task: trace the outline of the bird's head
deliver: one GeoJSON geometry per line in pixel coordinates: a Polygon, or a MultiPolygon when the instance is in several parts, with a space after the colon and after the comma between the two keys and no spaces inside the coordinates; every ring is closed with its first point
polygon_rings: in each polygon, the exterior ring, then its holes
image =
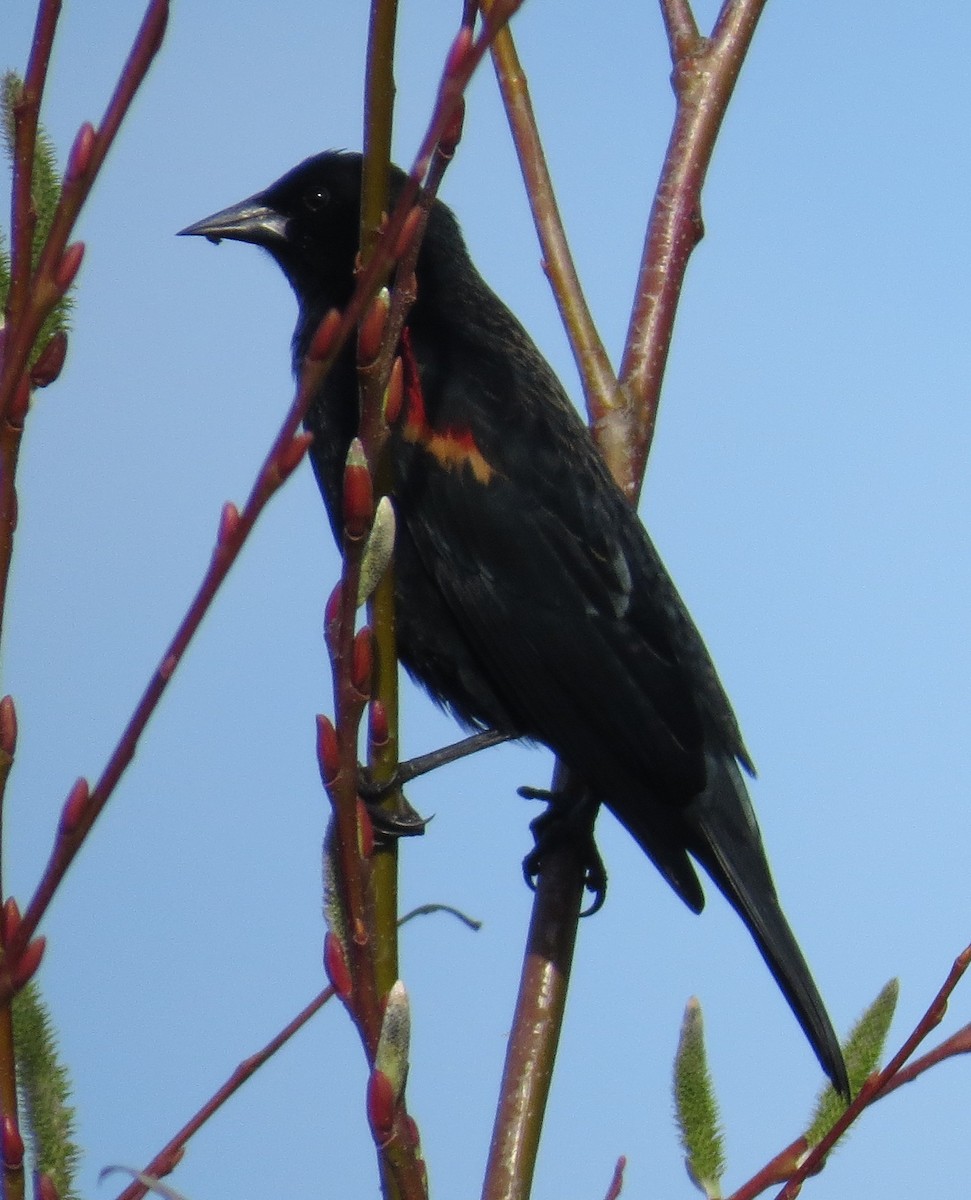
{"type": "Polygon", "coordinates": [[[216,243],[225,238],[254,244],[267,250],[285,272],[299,299],[315,307],[343,306],[351,295],[359,234],[362,160],[360,154],[330,151],[305,160],[267,188],[249,198],[186,227],[179,234],[203,236],[216,243]]]}

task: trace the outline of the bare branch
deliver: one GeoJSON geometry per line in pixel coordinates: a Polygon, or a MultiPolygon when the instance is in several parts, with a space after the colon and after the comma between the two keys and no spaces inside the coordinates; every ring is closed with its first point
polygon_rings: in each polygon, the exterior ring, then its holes
{"type": "Polygon", "coordinates": [[[497,35],[492,51],[493,61],[517,153],[543,256],[543,266],[549,278],[580,376],[591,424],[597,428],[606,413],[624,403],[615,374],[584,297],[563,227],[530,98],[525,74],[521,65],[510,28],[506,27],[497,35]]]}

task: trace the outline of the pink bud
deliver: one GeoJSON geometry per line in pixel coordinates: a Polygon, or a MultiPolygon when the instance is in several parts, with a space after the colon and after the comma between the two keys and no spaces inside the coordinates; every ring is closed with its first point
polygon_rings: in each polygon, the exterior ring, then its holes
{"type": "Polygon", "coordinates": [[[352,979],[348,966],[344,949],[339,939],[332,931],[328,931],[325,936],[324,947],[324,964],[326,973],[331,984],[342,1001],[348,1002],[352,994],[352,979]]]}
{"type": "Polygon", "coordinates": [[[439,141],[439,151],[444,157],[451,159],[454,155],[456,148],[462,137],[465,113],[465,102],[464,97],[460,96],[454,106],[439,141]]]}
{"type": "Polygon", "coordinates": [[[62,808],[60,823],[60,833],[69,836],[75,832],[83,816],[89,800],[89,786],[85,778],[79,778],[72,788],[62,808]]]}
{"type": "Polygon", "coordinates": [[[393,1086],[385,1074],[376,1068],[370,1074],[367,1087],[367,1115],[377,1146],[382,1147],[388,1143],[393,1135],[396,1103],[393,1086]]]}
{"type": "Polygon", "coordinates": [[[0,750],[12,758],[16,750],[18,728],[15,704],[11,695],[6,695],[0,702],[0,750]]]}
{"type": "Polygon", "coordinates": [[[368,714],[369,734],[369,740],[374,747],[382,747],[387,744],[389,737],[389,726],[387,710],[384,703],[379,700],[373,700],[370,705],[368,714]]]}
{"type": "Polygon", "coordinates": [[[237,506],[231,502],[226,502],[223,506],[220,517],[219,529],[217,536],[217,546],[221,548],[229,543],[235,534],[238,528],[240,516],[237,506]]]}
{"type": "Polygon", "coordinates": [[[319,714],[316,719],[317,723],[317,754],[320,773],[325,787],[329,790],[334,784],[340,773],[341,766],[339,745],[335,728],[332,722],[326,716],[319,714]]]}
{"type": "Polygon", "coordinates": [[[61,372],[65,361],[68,341],[66,331],[58,330],[52,336],[42,351],[30,372],[30,382],[34,387],[41,388],[48,386],[58,378],[61,372]]]}
{"type": "Polygon", "coordinates": [[[95,143],[95,131],[90,122],[84,122],[79,129],[68,159],[65,181],[72,182],[88,172],[95,143]]]}
{"type": "Polygon", "coordinates": [[[178,664],[178,660],[175,654],[168,654],[158,668],[159,677],[166,683],[170,680],[176,669],[178,664]]]}
{"type": "Polygon", "coordinates": [[[59,1194],[51,1177],[44,1173],[40,1173],[35,1178],[35,1192],[36,1200],[60,1200],[59,1194]]]}
{"type": "Polygon", "coordinates": [[[29,943],[20,957],[13,965],[11,980],[15,992],[23,988],[36,972],[40,965],[46,946],[46,938],[42,936],[35,939],[29,943]]]}
{"type": "Polygon", "coordinates": [[[362,695],[366,695],[370,693],[373,668],[373,640],[372,633],[369,627],[365,626],[355,635],[352,652],[351,681],[358,692],[362,695]]]}
{"type": "Polygon", "coordinates": [[[341,313],[336,309],[330,309],[318,327],[312,339],[307,356],[311,361],[318,361],[328,356],[333,348],[341,321],[341,313]]]}
{"type": "Polygon", "coordinates": [[[18,429],[23,427],[29,407],[30,395],[30,385],[27,375],[22,375],[16,384],[7,409],[7,421],[13,427],[18,429]]]}
{"type": "Polygon", "coordinates": [[[416,1122],[409,1114],[405,1114],[403,1122],[402,1121],[406,1143],[413,1149],[417,1149],[420,1145],[420,1133],[416,1122]]]}
{"type": "Polygon", "coordinates": [[[60,292],[64,293],[70,288],[79,270],[84,256],[85,246],[84,242],[75,242],[67,247],[54,273],[54,282],[60,292]]]}
{"type": "Polygon", "coordinates": [[[23,1164],[24,1148],[23,1140],[15,1117],[10,1114],[4,1114],[0,1126],[0,1145],[4,1166],[11,1170],[20,1170],[23,1164]]]}
{"type": "Polygon", "coordinates": [[[387,287],[382,287],[377,294],[360,322],[358,334],[358,349],[360,362],[368,363],[373,362],[379,353],[390,307],[390,294],[387,287]]]}
{"type": "Polygon", "coordinates": [[[4,947],[9,946],[15,938],[21,923],[21,914],[16,900],[11,896],[6,901],[0,914],[0,926],[2,926],[2,940],[4,947]]]}
{"type": "Polygon", "coordinates": [[[344,472],[343,485],[343,511],[345,532],[348,537],[356,540],[362,538],[370,528],[373,518],[373,489],[371,476],[360,440],[356,437],[351,443],[344,472]]]}
{"type": "Polygon", "coordinates": [[[283,447],[277,456],[276,465],[281,481],[286,479],[294,471],[301,461],[313,440],[313,435],[309,433],[302,433],[295,436],[287,446],[283,447]]]}
{"type": "Polygon", "coordinates": [[[332,591],[325,607],[324,630],[326,644],[332,656],[336,655],[338,647],[337,643],[341,622],[342,596],[342,585],[339,581],[332,591]]]}

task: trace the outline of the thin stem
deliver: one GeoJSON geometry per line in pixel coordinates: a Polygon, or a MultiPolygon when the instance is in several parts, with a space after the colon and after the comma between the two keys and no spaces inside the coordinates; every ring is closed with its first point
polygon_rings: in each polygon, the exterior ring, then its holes
{"type": "Polygon", "coordinates": [[[368,40],[364,108],[361,238],[362,257],[366,261],[377,240],[383,214],[387,210],[388,176],[392,137],[395,88],[393,67],[397,19],[397,0],[372,0],[368,40]]]}
{"type": "Polygon", "coordinates": [[[11,279],[6,318],[7,327],[12,327],[20,321],[27,299],[32,263],[33,240],[36,218],[32,203],[33,166],[39,114],[53,42],[61,8],[60,0],[43,0],[39,5],[28,65],[20,99],[15,108],[15,125],[11,217],[11,279]]]}
{"type": "Polygon", "coordinates": [[[711,39],[688,37],[689,26],[683,4],[668,3],[665,13],[675,67],[673,77],[677,103],[675,121],[652,208],[620,373],[621,385],[630,398],[630,423],[611,437],[612,443],[624,436],[630,444],[631,468],[624,487],[632,499],[636,498],[653,435],[673,326],[688,261],[702,234],[701,191],[718,133],[765,0],[729,0],[722,9],[711,39]]]}
{"type": "MultiPolygon", "coordinates": [[[[935,1048],[893,1074],[878,1091],[871,1091],[864,1107],[869,1107],[899,1088],[913,1081],[941,1062],[958,1055],[971,1053],[971,1024],[967,1024],[935,1048]]],[[[753,1200],[769,1188],[788,1182],[800,1168],[808,1149],[807,1138],[800,1136],[778,1153],[727,1198],[727,1200],[753,1200]]],[[[945,988],[953,989],[957,982],[953,968],[945,988]]],[[[934,1012],[941,999],[940,992],[930,1010],[934,1012]]],[[[926,1015],[918,1027],[919,1030],[926,1020],[926,1015]]]]}
{"type": "MultiPolygon", "coordinates": [[[[418,203],[419,218],[395,271],[395,284],[378,354],[372,362],[359,364],[361,384],[361,435],[374,476],[376,495],[387,495],[392,491],[393,479],[387,448],[387,428],[383,413],[383,399],[408,313],[415,300],[414,272],[430,212],[443,175],[454,151],[455,123],[461,124],[461,100],[456,107],[458,114],[446,134],[448,145],[437,144],[418,203]]],[[[394,564],[392,560],[370,601],[369,612],[375,639],[376,668],[374,682],[374,696],[385,708],[387,735],[379,747],[369,742],[368,763],[374,783],[397,784],[398,752],[398,686],[394,564]]],[[[387,839],[375,849],[372,878],[375,908],[375,953],[379,994],[384,997],[399,976],[397,948],[397,839],[387,839]]],[[[387,806],[393,810],[398,807],[398,786],[391,786],[387,806]]]]}
{"type": "Polygon", "coordinates": [[[57,269],[78,216],[123,119],[161,44],[168,16],[168,0],[151,0],[99,129],[95,132],[90,152],[84,165],[75,175],[66,177],[48,236],[31,279],[20,318],[8,329],[0,378],[0,411],[5,411],[25,370],[29,354],[45,319],[63,294],[64,288],[57,283],[57,269]]]}
{"type": "Polygon", "coordinates": [[[660,0],[660,5],[667,35],[672,54],[672,62],[677,65],[678,60],[688,53],[692,45],[699,37],[699,30],[689,0],[660,0]]]}
{"type": "Polygon", "coordinates": [[[23,433],[23,425],[17,421],[12,421],[6,413],[0,412],[0,637],[5,627],[5,608],[18,514],[18,499],[16,487],[16,473],[23,433]]]}
{"type": "Polygon", "coordinates": [[[804,1180],[821,1168],[828,1153],[839,1139],[869,1105],[885,1091],[891,1081],[911,1056],[919,1044],[938,1026],[945,1015],[949,998],[971,963],[971,946],[967,946],[955,960],[946,980],[914,1030],[884,1069],[871,1075],[866,1081],[853,1101],[835,1122],[829,1131],[801,1162],[782,1190],[778,1193],[777,1200],[794,1200],[804,1180]]]}
{"type": "Polygon", "coordinates": [[[297,464],[280,465],[294,439],[283,440],[283,435],[294,422],[289,416],[261,471],[244,511],[240,514],[231,534],[218,543],[209,567],[191,604],[149,682],[76,823],[60,826],[45,870],[10,947],[10,958],[16,958],[23,950],[35,931],[64,875],[134,756],[137,746],[150,718],[219,588],[236,558],[242,545],[266,504],[297,464]]]}
{"type": "MultiPolygon", "coordinates": [[[[199,1130],[231,1097],[258,1070],[312,1018],[334,995],[333,987],[328,986],[315,997],[262,1048],[249,1056],[238,1065],[227,1079],[155,1156],[139,1174],[160,1179],[172,1172],[182,1160],[187,1143],[199,1130]]],[[[471,929],[477,930],[481,924],[451,906],[440,904],[426,904],[416,908],[401,917],[399,922],[402,926],[418,916],[442,913],[453,915],[471,929]]],[[[141,1200],[150,1190],[140,1182],[133,1182],[120,1194],[116,1200],[141,1200]]]]}
{"type": "Polygon", "coordinates": [[[622,1156],[617,1161],[610,1185],[606,1194],[605,1200],[618,1200],[622,1192],[624,1172],[626,1168],[626,1158],[622,1156]]]}
{"type": "Polygon", "coordinates": [[[967,1024],[932,1050],[920,1057],[898,1072],[886,1085],[877,1098],[881,1099],[901,1087],[912,1082],[925,1072],[939,1063],[962,1054],[971,1054],[971,1024],[967,1024]]]}
{"type": "Polygon", "coordinates": [[[564,230],[529,94],[527,80],[518,56],[511,30],[507,25],[497,36],[492,48],[493,62],[523,176],[527,194],[542,252],[544,269],[549,278],[580,376],[591,426],[597,427],[606,413],[624,403],[609,357],[597,330],[582,290],[564,230]]]}
{"type": "MultiPolygon", "coordinates": [[[[322,991],[273,1038],[264,1047],[241,1062],[224,1083],[183,1127],[179,1130],[142,1171],[142,1175],[158,1179],[168,1175],[179,1163],[184,1155],[187,1143],[210,1118],[245,1082],[310,1020],[333,996],[334,988],[328,987],[322,991]]],[[[136,1180],[119,1194],[118,1200],[140,1200],[148,1194],[150,1188],[136,1180]]]]}
{"type": "MultiPolygon", "coordinates": [[[[372,0],[369,29],[364,108],[364,146],[362,176],[361,243],[362,261],[366,261],[376,243],[387,206],[395,91],[394,60],[398,7],[397,0],[372,0]]],[[[387,739],[378,752],[369,747],[368,764],[377,778],[391,778],[398,758],[398,685],[394,598],[394,567],[392,562],[370,601],[368,610],[375,646],[374,697],[383,705],[387,720],[387,739]]],[[[371,882],[374,906],[374,966],[377,994],[384,998],[399,976],[397,921],[398,897],[398,841],[392,838],[375,849],[371,867],[371,882]]],[[[374,412],[368,423],[381,420],[381,399],[388,378],[375,379],[369,388],[367,370],[361,373],[362,437],[365,426],[364,414],[374,412]]],[[[390,463],[363,437],[375,484],[376,498],[391,491],[390,463]]]]}
{"type": "Polygon", "coordinates": [[[369,1064],[373,1063],[381,1027],[381,1011],[374,970],[373,925],[369,875],[370,867],[360,845],[357,788],[357,756],[358,730],[366,699],[358,690],[352,675],[353,669],[358,587],[365,540],[363,536],[353,537],[345,531],[340,597],[339,627],[333,661],[336,726],[340,752],[340,776],[331,791],[336,827],[335,857],[343,890],[342,901],[347,924],[347,952],[353,985],[353,1011],[369,1064]]]}

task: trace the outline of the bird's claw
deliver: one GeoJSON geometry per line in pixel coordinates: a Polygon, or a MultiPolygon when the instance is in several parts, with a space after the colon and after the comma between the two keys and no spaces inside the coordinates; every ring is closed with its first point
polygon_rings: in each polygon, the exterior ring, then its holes
{"type": "Polygon", "coordinates": [[[358,783],[358,794],[369,815],[374,832],[379,839],[387,841],[422,835],[432,817],[424,818],[408,802],[394,780],[377,785],[362,767],[358,783]],[[389,798],[393,798],[393,803],[389,803],[389,798]]]}
{"type": "Polygon", "coordinates": [[[554,850],[567,844],[580,854],[584,873],[584,888],[593,895],[592,903],[579,914],[584,917],[596,913],[605,903],[607,886],[607,872],[593,835],[592,821],[598,806],[587,803],[568,800],[559,792],[522,786],[517,793],[525,799],[540,800],[547,804],[547,809],[529,824],[534,837],[534,848],[523,860],[522,868],[526,885],[534,891],[545,857],[554,850]]]}

